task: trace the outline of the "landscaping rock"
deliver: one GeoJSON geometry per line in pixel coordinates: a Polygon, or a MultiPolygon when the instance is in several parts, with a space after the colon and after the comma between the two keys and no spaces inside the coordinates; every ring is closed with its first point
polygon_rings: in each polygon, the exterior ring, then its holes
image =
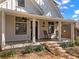
{"type": "Polygon", "coordinates": [[[70,55],[71,54],[66,53],[66,49],[65,51],[62,47],[60,47],[58,43],[45,43],[44,45],[48,51],[56,56],[59,56],[64,58],[65,59],[79,59],[75,57],[70,55]]]}

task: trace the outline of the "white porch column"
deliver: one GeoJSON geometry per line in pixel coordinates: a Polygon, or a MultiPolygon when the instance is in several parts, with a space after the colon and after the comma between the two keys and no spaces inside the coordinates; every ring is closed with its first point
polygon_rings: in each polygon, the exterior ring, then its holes
{"type": "Polygon", "coordinates": [[[58,34],[59,32],[58,37],[59,41],[61,41],[61,22],[59,22],[58,25],[59,29],[58,30],[58,34]]]}
{"type": "Polygon", "coordinates": [[[5,14],[3,10],[2,12],[2,37],[1,44],[1,48],[4,48],[5,46],[5,14]]]}
{"type": "Polygon", "coordinates": [[[35,33],[36,33],[35,28],[36,26],[35,19],[33,19],[33,24],[32,22],[33,26],[32,24],[33,28],[33,34],[32,32],[33,36],[32,34],[33,38],[32,36],[33,40],[33,44],[34,43],[36,42],[36,38],[35,33]]]}
{"type": "Polygon", "coordinates": [[[74,34],[74,28],[75,24],[71,24],[71,40],[75,41],[74,40],[74,36],[75,32],[74,34]]]}

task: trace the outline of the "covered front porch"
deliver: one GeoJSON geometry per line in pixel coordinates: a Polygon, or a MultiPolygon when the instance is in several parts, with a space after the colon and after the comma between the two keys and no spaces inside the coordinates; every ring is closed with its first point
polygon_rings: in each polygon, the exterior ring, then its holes
{"type": "Polygon", "coordinates": [[[1,14],[0,19],[1,17],[0,22],[0,29],[1,27],[0,33],[0,37],[1,47],[2,49],[6,49],[6,46],[15,45],[22,44],[27,45],[33,43],[33,44],[38,43],[40,43],[50,41],[50,42],[55,41],[63,41],[70,40],[74,40],[74,23],[76,22],[72,21],[64,20],[61,18],[54,18],[43,16],[34,15],[26,13],[20,12],[9,10],[4,10],[4,9],[0,11],[0,16],[1,14]]]}

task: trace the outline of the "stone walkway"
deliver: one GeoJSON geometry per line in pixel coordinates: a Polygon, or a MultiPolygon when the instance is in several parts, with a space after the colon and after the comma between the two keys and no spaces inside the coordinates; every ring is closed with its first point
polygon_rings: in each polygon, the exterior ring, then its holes
{"type": "Polygon", "coordinates": [[[58,46],[60,45],[56,42],[52,43],[45,43],[44,45],[49,52],[56,56],[64,57],[66,59],[79,59],[79,58],[77,58],[68,54],[67,52],[66,54],[66,49],[65,51],[62,47],[58,46]]]}

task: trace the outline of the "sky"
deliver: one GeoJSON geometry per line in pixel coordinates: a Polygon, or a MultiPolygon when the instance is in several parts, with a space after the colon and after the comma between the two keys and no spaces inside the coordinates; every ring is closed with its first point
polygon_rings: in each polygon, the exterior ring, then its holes
{"type": "Polygon", "coordinates": [[[79,20],[79,0],[55,0],[58,5],[59,9],[61,13],[65,19],[68,19],[77,20],[75,21],[79,20]]]}

